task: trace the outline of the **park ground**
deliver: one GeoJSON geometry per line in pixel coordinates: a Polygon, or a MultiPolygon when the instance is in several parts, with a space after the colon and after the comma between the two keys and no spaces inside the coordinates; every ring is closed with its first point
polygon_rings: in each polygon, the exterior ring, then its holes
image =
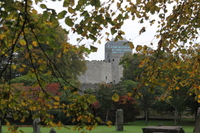
{"type": "MultiPolygon", "coordinates": [[[[145,125],[145,121],[143,120],[136,120],[136,121],[124,125],[124,131],[116,131],[115,127],[114,125],[110,127],[104,126],[106,125],[101,125],[97,127],[93,130],[91,131],[85,130],[83,130],[88,132],[86,133],[111,133],[118,132],[123,133],[121,132],[128,133],[142,133],[142,129],[143,127],[152,126],[157,126],[160,124],[162,124],[164,126],[174,126],[174,121],[172,120],[149,120],[148,125],[145,125]]],[[[186,133],[193,133],[194,125],[195,123],[193,119],[183,119],[180,124],[180,125],[177,126],[182,126],[185,132],[186,133]]],[[[82,131],[73,131],[69,129],[67,129],[63,127],[59,129],[57,127],[53,128],[55,129],[57,133],[79,133],[82,131]]],[[[33,131],[33,130],[32,126],[25,126],[27,125],[19,127],[18,131],[22,130],[26,133],[32,133],[33,131]]],[[[51,128],[49,127],[41,127],[41,133],[49,133],[49,132],[51,128]]],[[[3,133],[7,133],[7,127],[3,126],[3,133]]],[[[72,125],[70,125],[68,126],[65,127],[71,128],[74,126],[72,125]]]]}

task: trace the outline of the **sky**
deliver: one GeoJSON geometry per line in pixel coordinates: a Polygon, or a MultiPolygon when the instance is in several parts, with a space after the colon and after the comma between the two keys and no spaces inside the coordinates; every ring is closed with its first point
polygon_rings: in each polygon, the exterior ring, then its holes
{"type": "MultiPolygon", "coordinates": [[[[154,42],[159,41],[153,36],[155,36],[157,28],[156,25],[150,26],[148,22],[141,24],[139,24],[137,19],[133,21],[131,20],[129,20],[125,21],[123,26],[122,26],[121,30],[125,32],[124,38],[128,40],[128,41],[132,41],[135,47],[138,45],[147,45],[149,46],[151,42],[154,42]],[[139,32],[142,27],[146,27],[146,32],[145,32],[140,35],[139,36],[139,32]]],[[[86,47],[92,45],[98,48],[98,51],[94,53],[92,53],[87,57],[84,59],[89,60],[104,60],[104,55],[105,47],[106,40],[105,39],[101,41],[101,44],[97,43],[92,44],[92,41],[88,40],[84,40],[79,44],[85,44],[86,47]]],[[[47,1],[49,2],[45,3],[50,8],[56,9],[57,13],[65,9],[62,6],[62,2],[53,2],[47,1]]],[[[69,43],[71,43],[72,45],[76,45],[79,43],[75,40],[79,36],[75,34],[69,34],[68,39],[69,37],[69,43]]],[[[39,5],[34,5],[34,8],[40,13],[42,13],[43,12],[39,5]]],[[[65,27],[67,28],[65,23],[62,19],[60,22],[64,29],[65,27]]],[[[110,41],[112,38],[112,36],[110,36],[110,41]]]]}

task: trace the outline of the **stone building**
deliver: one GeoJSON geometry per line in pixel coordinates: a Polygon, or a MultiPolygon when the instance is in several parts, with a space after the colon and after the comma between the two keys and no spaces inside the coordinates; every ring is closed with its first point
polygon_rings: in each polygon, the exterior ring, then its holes
{"type": "MultiPolygon", "coordinates": [[[[82,84],[84,87],[82,88],[86,88],[87,85],[85,84],[92,85],[90,84],[103,83],[101,82],[108,83],[118,83],[123,75],[123,70],[122,66],[119,65],[120,59],[126,51],[127,52],[132,52],[132,51],[129,46],[127,40],[124,40],[116,41],[113,40],[108,42],[105,45],[105,60],[101,61],[86,61],[87,70],[84,75],[79,76],[79,80],[82,84]]],[[[88,88],[90,88],[89,86],[88,88]]]]}

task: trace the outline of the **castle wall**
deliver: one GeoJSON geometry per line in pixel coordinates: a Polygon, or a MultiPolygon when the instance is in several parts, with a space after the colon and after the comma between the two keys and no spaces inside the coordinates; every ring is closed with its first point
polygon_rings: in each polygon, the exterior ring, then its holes
{"type": "Polygon", "coordinates": [[[105,61],[87,61],[86,63],[87,69],[84,75],[79,76],[79,81],[83,84],[88,84],[103,83],[101,82],[108,83],[118,83],[123,75],[123,67],[119,65],[120,59],[123,55],[124,53],[129,51],[129,52],[133,51],[128,47],[130,46],[125,45],[129,41],[125,40],[120,40],[122,41],[110,41],[105,44],[105,61]]]}
{"type": "Polygon", "coordinates": [[[108,83],[112,82],[112,76],[111,72],[112,68],[111,67],[111,63],[106,62],[102,61],[87,61],[86,63],[87,69],[85,73],[86,74],[84,74],[80,76],[79,77],[79,81],[82,83],[100,83],[104,82],[108,83]]]}

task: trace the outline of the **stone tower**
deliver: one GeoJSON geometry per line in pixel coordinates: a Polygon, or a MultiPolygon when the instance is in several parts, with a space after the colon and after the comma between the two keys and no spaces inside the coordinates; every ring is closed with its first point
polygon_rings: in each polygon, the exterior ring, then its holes
{"type": "Polygon", "coordinates": [[[127,52],[132,52],[132,51],[129,46],[127,40],[123,40],[115,41],[114,40],[107,42],[105,45],[105,60],[103,61],[88,61],[86,62],[87,70],[84,75],[79,76],[79,80],[81,83],[92,84],[105,82],[106,83],[118,83],[123,75],[123,70],[122,66],[119,65],[120,59],[126,51],[127,52]]]}
{"type": "Polygon", "coordinates": [[[123,70],[122,66],[119,65],[120,61],[120,59],[124,54],[126,52],[132,52],[132,50],[130,48],[127,40],[123,40],[115,41],[114,40],[107,42],[105,45],[105,62],[111,63],[111,68],[112,68],[111,72],[112,80],[113,83],[118,83],[123,75],[123,70]]]}

